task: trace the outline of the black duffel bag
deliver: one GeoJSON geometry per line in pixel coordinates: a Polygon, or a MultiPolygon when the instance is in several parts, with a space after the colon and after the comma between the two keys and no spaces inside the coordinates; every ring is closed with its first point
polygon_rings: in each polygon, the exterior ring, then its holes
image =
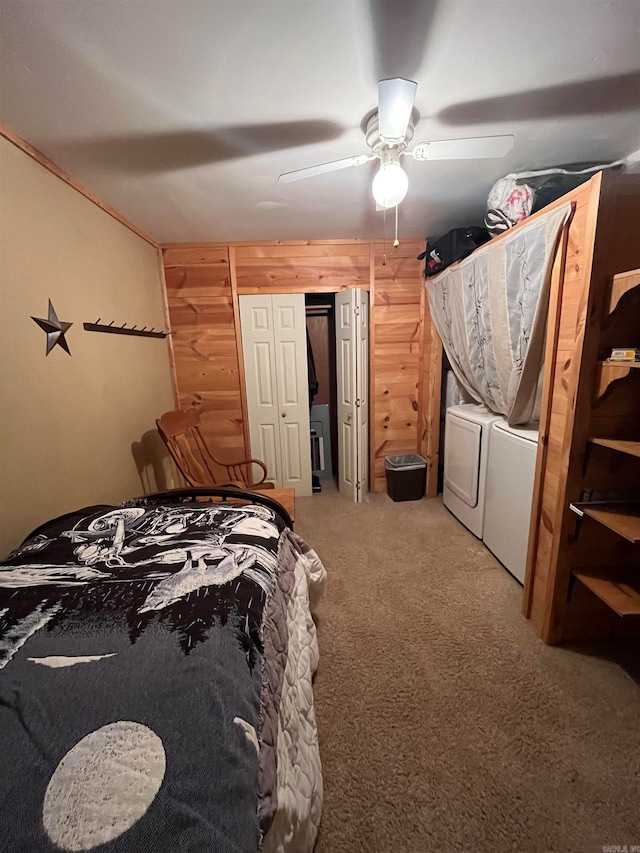
{"type": "Polygon", "coordinates": [[[425,277],[430,277],[442,271],[453,263],[466,257],[475,249],[489,240],[490,235],[486,228],[473,226],[464,228],[454,228],[441,237],[435,240],[427,240],[426,251],[418,256],[419,261],[426,258],[425,267],[425,277]]]}

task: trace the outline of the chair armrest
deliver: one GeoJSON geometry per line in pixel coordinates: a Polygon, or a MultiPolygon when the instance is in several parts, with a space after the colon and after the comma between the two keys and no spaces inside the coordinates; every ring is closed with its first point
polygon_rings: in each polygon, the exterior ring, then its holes
{"type": "Polygon", "coordinates": [[[267,476],[267,469],[265,464],[260,460],[251,458],[246,460],[246,464],[252,465],[253,464],[257,465],[261,468],[263,472],[263,476],[260,482],[264,482],[267,476]]]}

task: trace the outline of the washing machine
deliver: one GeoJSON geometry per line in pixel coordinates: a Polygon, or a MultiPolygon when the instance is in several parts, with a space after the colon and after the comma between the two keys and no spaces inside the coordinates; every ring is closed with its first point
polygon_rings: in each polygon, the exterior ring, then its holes
{"type": "Polygon", "coordinates": [[[483,406],[475,404],[464,404],[448,407],[445,418],[444,463],[443,504],[477,537],[481,539],[483,535],[487,462],[491,427],[500,417],[483,406]]]}
{"type": "Polygon", "coordinates": [[[510,427],[503,419],[492,424],[488,460],[483,541],[487,547],[519,582],[524,584],[538,440],[537,424],[510,427]]]}

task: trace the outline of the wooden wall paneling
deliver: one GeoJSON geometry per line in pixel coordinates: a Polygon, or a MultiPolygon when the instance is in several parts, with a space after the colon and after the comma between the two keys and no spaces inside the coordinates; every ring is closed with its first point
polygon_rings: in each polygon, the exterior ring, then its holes
{"type": "Polygon", "coordinates": [[[243,258],[265,259],[278,258],[290,259],[299,258],[306,260],[310,258],[334,258],[343,259],[347,257],[353,257],[361,259],[368,257],[370,241],[341,241],[281,241],[269,243],[234,243],[233,245],[240,251],[243,258]]]}
{"type": "Polygon", "coordinates": [[[369,262],[369,248],[367,243],[332,244],[239,246],[235,247],[237,288],[239,293],[302,293],[339,292],[349,288],[357,287],[368,290],[370,285],[369,262]]]}
{"type": "Polygon", "coordinates": [[[214,251],[208,250],[206,254],[190,251],[185,254],[182,249],[164,249],[164,259],[167,297],[173,340],[177,388],[181,407],[197,406],[201,411],[203,435],[225,458],[244,457],[246,453],[240,371],[228,247],[217,247],[214,251]]]}
{"type": "Polygon", "coordinates": [[[243,293],[337,292],[356,286],[370,291],[370,401],[371,405],[370,490],[385,491],[384,456],[417,451],[419,444],[419,423],[438,426],[439,381],[430,352],[424,354],[422,364],[434,372],[421,392],[421,347],[436,340],[430,328],[424,329],[422,264],[415,258],[423,249],[423,241],[414,240],[388,251],[383,264],[386,245],[381,241],[295,241],[283,243],[186,244],[168,245],[163,248],[169,308],[174,337],[177,383],[182,405],[198,405],[218,429],[218,446],[247,450],[246,407],[237,297],[243,293]],[[430,408],[437,392],[435,422],[430,408]]]}
{"type": "Polygon", "coordinates": [[[408,241],[397,248],[386,252],[383,244],[374,244],[375,293],[371,311],[371,326],[375,329],[371,352],[371,366],[374,382],[371,397],[374,407],[371,435],[372,451],[372,491],[384,491],[386,487],[384,456],[416,452],[418,448],[420,366],[422,265],[415,258],[422,249],[422,242],[408,241]]]}
{"type": "Polygon", "coordinates": [[[228,263],[228,244],[213,244],[199,245],[177,244],[163,247],[163,254],[165,267],[188,267],[203,264],[207,265],[220,263],[224,265],[228,263]]]}

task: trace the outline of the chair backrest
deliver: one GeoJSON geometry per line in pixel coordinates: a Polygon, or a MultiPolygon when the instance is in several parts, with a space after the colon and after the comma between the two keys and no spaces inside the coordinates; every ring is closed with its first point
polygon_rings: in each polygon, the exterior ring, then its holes
{"type": "Polygon", "coordinates": [[[200,431],[200,415],[194,407],[185,411],[177,410],[164,413],[156,422],[158,430],[178,468],[189,484],[196,487],[218,485],[223,481],[215,474],[217,462],[210,453],[200,431]]]}

